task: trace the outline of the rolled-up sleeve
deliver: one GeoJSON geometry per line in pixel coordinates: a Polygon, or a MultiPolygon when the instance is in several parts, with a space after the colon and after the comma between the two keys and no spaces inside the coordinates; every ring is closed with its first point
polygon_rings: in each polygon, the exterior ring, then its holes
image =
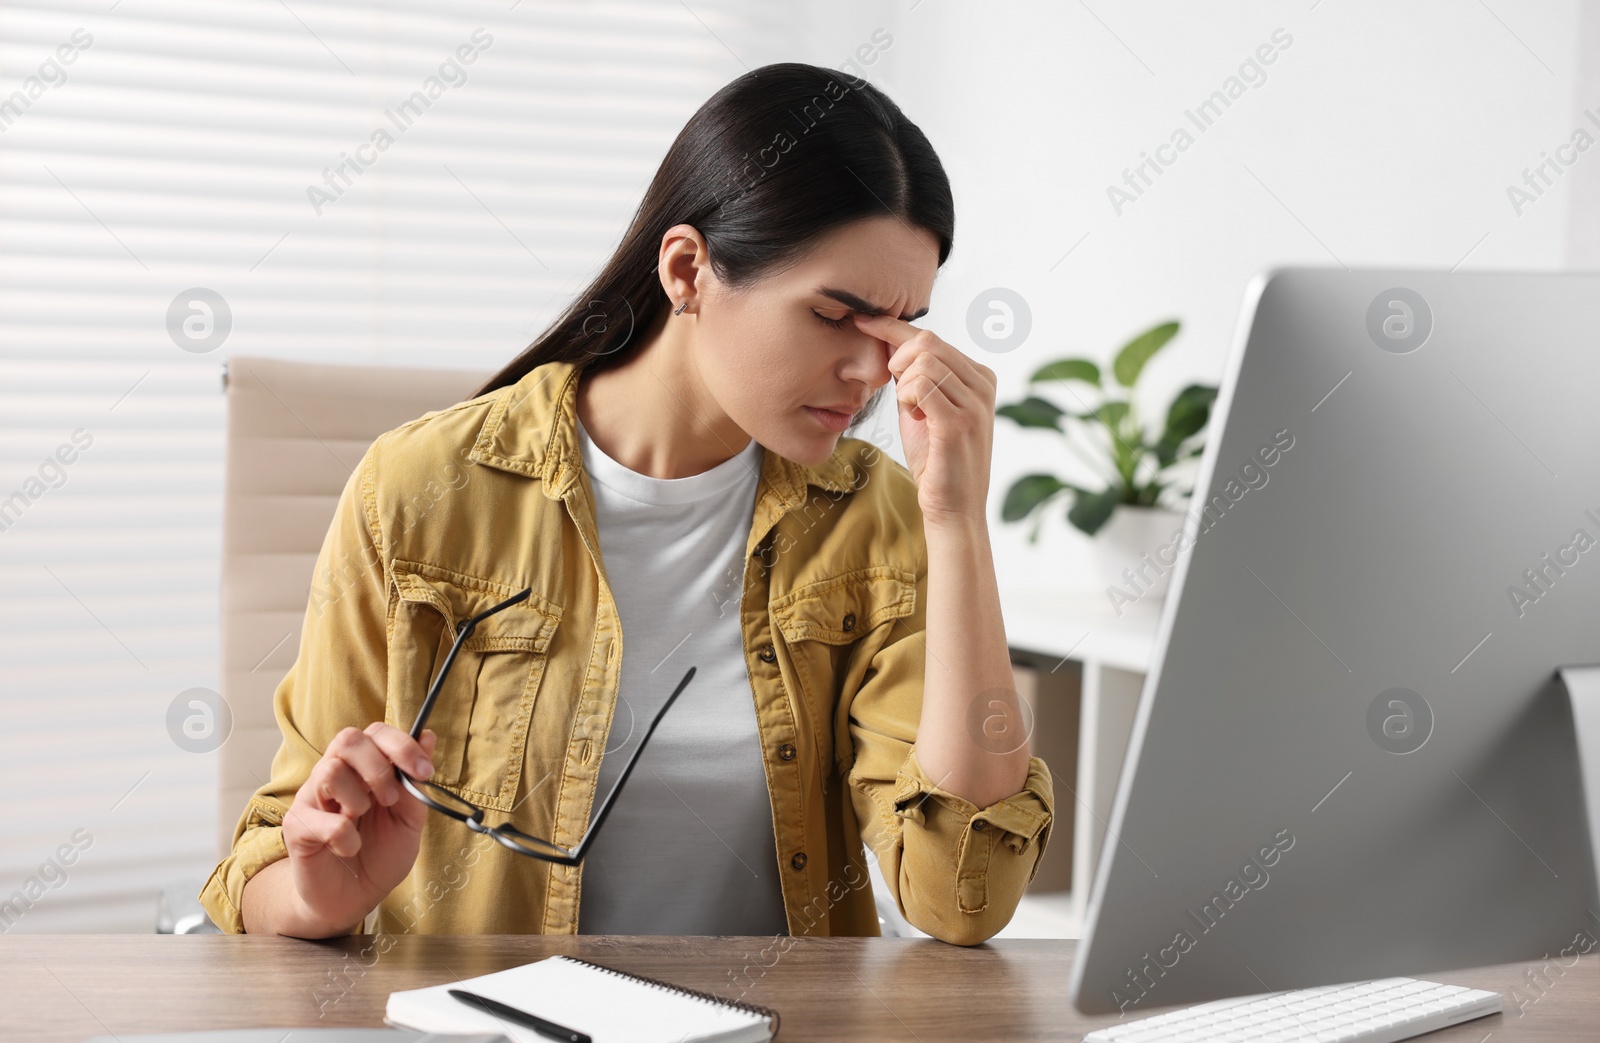
{"type": "Polygon", "coordinates": [[[287,856],[281,827],[296,794],[335,735],[345,726],[361,727],[384,718],[387,673],[388,581],[372,508],[375,445],[369,448],[344,487],[316,561],[296,661],[274,692],[274,714],[283,739],[271,764],[271,779],[263,781],[240,815],[230,851],[215,867],[198,898],[216,925],[228,933],[243,933],[242,894],[249,879],[268,865],[287,856]]]}
{"type": "Polygon", "coordinates": [[[932,936],[953,944],[978,945],[1008,924],[1026,888],[1035,875],[1050,834],[1054,807],[1052,780],[1045,760],[1032,755],[1022,790],[983,808],[936,785],[918,764],[914,743],[921,716],[926,655],[924,620],[926,572],[917,576],[917,608],[913,614],[891,624],[890,636],[874,654],[859,686],[849,698],[849,727],[855,755],[847,780],[863,841],[874,854],[896,905],[909,923],[932,936]]]}
{"type": "Polygon", "coordinates": [[[940,939],[963,945],[979,944],[1008,924],[1026,887],[1033,879],[1047,843],[1053,817],[1053,791],[1048,766],[1039,756],[1030,757],[1028,774],[1022,791],[982,808],[938,786],[921,770],[913,747],[899,773],[892,805],[902,824],[901,907],[909,922],[940,939]],[[924,921],[920,922],[904,899],[908,886],[921,885],[924,921]]]}

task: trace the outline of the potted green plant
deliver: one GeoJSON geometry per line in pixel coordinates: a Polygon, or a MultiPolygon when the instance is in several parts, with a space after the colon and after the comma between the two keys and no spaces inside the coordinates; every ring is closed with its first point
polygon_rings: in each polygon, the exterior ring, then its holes
{"type": "MultiPolygon", "coordinates": [[[[1064,406],[1035,392],[995,410],[1023,428],[1047,428],[1060,432],[1067,446],[1104,481],[1104,488],[1087,488],[1049,473],[1029,473],[1017,479],[1006,492],[1000,513],[1005,523],[1034,518],[1028,542],[1036,542],[1046,507],[1060,497],[1070,499],[1065,519],[1081,531],[1109,543],[1108,574],[1120,577],[1130,554],[1136,561],[1182,526],[1180,510],[1192,490],[1176,488],[1180,464],[1202,453],[1201,433],[1207,425],[1218,388],[1200,383],[1187,385],[1170,403],[1160,430],[1147,429],[1135,400],[1135,387],[1148,362],[1179,333],[1180,322],[1169,319],[1134,336],[1115,353],[1108,375],[1091,359],[1063,358],[1041,366],[1029,379],[1030,389],[1059,391],[1068,403],[1064,406]]],[[[1165,588],[1163,573],[1161,585],[1147,584],[1138,593],[1160,594],[1165,588]]]]}

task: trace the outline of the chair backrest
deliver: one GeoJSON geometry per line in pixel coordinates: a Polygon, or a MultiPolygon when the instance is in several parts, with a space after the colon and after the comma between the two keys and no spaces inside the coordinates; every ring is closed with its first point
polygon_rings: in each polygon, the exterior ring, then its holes
{"type": "Polygon", "coordinates": [[[232,714],[232,731],[220,751],[218,857],[231,848],[233,830],[252,793],[269,779],[271,761],[281,741],[271,703],[277,687],[294,663],[310,595],[312,571],[342,489],[367,448],[381,434],[431,410],[445,408],[468,397],[492,375],[490,371],[339,365],[235,356],[226,362],[226,460],[221,581],[221,693],[232,714]]]}

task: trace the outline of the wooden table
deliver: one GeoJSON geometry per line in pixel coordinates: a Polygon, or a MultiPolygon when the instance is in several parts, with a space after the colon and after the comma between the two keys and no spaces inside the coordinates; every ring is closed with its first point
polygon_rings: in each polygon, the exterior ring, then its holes
{"type": "MultiPolygon", "coordinates": [[[[994,940],[971,949],[922,938],[795,938],[788,952],[759,955],[772,938],[639,936],[358,936],[323,942],[252,936],[0,935],[0,1041],[78,1041],[97,1035],[225,1027],[380,1026],[388,992],[452,981],[563,953],[726,996],[774,1006],[782,1016],[779,1041],[870,1041],[1079,1040],[1089,1030],[1117,1022],[1116,1017],[1085,1017],[1072,1010],[1065,995],[1076,942],[1063,940],[994,940]]],[[[1528,1040],[1593,1040],[1600,1036],[1599,948],[1564,969],[1554,961],[1536,992],[1523,975],[1538,964],[1518,964],[1418,976],[1502,992],[1504,1012],[1423,1037],[1432,1043],[1528,1040]],[[1526,1001],[1519,1016],[1513,986],[1526,1001]]]]}

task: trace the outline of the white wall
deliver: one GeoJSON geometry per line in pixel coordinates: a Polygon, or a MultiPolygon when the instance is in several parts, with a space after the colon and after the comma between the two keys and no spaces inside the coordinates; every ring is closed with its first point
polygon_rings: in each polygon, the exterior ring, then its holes
{"type": "MultiPolygon", "coordinates": [[[[1600,108],[1600,90],[1591,64],[1587,100],[1576,106],[1579,5],[1569,0],[1518,2],[1328,0],[1285,3],[959,3],[924,0],[890,22],[895,39],[873,77],[929,135],[952,176],[958,209],[956,248],[939,279],[928,326],[999,373],[1002,402],[1022,397],[1027,375],[1048,359],[1082,354],[1105,362],[1126,338],[1165,316],[1179,317],[1185,328],[1146,373],[1146,411],[1164,410],[1170,395],[1190,381],[1216,382],[1226,357],[1246,282],[1257,268],[1279,263],[1486,268],[1562,267],[1571,188],[1582,177],[1600,197],[1600,149],[1592,149],[1518,216],[1505,191],[1547,152],[1568,141],[1582,107],[1600,108]],[[1166,168],[1144,195],[1116,214],[1105,189],[1155,147],[1280,27],[1293,38],[1250,88],[1166,168]],[[1033,333],[1022,347],[1003,354],[981,353],[964,334],[966,307],[976,294],[994,285],[1014,288],[1032,305],[1033,333]]],[[[999,500],[1015,476],[1040,469],[1085,478],[1051,432],[1023,432],[1002,418],[996,428],[991,520],[1002,581],[1036,577],[1093,590],[1087,539],[1066,524],[1058,507],[1031,548],[1024,526],[998,522],[999,500]]],[[[860,33],[879,11],[848,17],[838,34],[860,33]]],[[[1588,209],[1592,244],[1600,211],[1591,199],[1588,209]]],[[[1589,55],[1599,51],[1591,4],[1589,55]]]]}
{"type": "MultiPolygon", "coordinates": [[[[1600,270],[1600,162],[1591,161],[1574,165],[1562,179],[1571,179],[1566,262],[1571,269],[1600,270]]],[[[1594,125],[1600,120],[1600,0],[1582,0],[1579,22],[1575,35],[1577,52],[1580,57],[1573,94],[1571,125],[1584,127],[1600,141],[1600,129],[1594,125]]]]}

